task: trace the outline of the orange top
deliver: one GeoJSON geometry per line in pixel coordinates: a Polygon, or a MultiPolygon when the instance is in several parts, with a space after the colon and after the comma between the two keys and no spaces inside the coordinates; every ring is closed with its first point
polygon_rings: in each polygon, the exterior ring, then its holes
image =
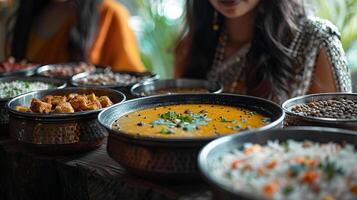
{"type": "MultiPolygon", "coordinates": [[[[98,32],[89,53],[89,62],[94,64],[111,66],[115,70],[132,71],[141,72],[146,70],[141,62],[136,40],[135,36],[128,24],[129,13],[123,6],[112,0],[104,0],[100,8],[100,15],[98,32]]],[[[68,42],[69,38],[69,32],[74,22],[74,21],[71,17],[65,21],[59,30],[49,38],[44,38],[35,33],[37,31],[32,31],[30,35],[26,57],[33,62],[41,63],[45,64],[69,62],[68,42]]]]}

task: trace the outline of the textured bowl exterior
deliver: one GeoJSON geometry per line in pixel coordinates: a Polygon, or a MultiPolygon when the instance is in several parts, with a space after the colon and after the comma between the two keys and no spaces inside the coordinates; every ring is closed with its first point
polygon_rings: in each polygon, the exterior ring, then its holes
{"type": "MultiPolygon", "coordinates": [[[[50,84],[54,84],[58,89],[66,87],[66,82],[58,79],[39,77],[24,77],[14,76],[12,77],[8,77],[0,78],[0,83],[3,82],[7,82],[17,80],[28,81],[32,82],[37,81],[39,81],[50,84]]],[[[5,99],[0,99],[0,136],[8,134],[9,128],[8,130],[9,124],[9,115],[6,108],[6,103],[13,98],[7,98],[5,99]]]]}
{"type": "Polygon", "coordinates": [[[114,133],[109,131],[107,150],[110,157],[111,157],[129,171],[142,176],[155,179],[174,179],[181,180],[189,178],[197,178],[197,164],[196,166],[197,155],[199,151],[204,145],[204,144],[188,147],[157,147],[141,144],[135,144],[124,140],[114,133]]]}
{"type": "Polygon", "coordinates": [[[0,136],[8,134],[8,128],[9,120],[9,116],[7,111],[5,107],[6,107],[6,105],[7,101],[0,101],[0,136]]]}
{"type": "Polygon", "coordinates": [[[41,91],[29,93],[20,96],[10,101],[7,105],[10,116],[10,122],[9,126],[10,130],[10,134],[13,138],[38,152],[48,154],[58,154],[78,152],[90,150],[100,147],[108,133],[105,128],[100,125],[97,120],[97,116],[100,110],[91,111],[66,114],[51,115],[32,113],[22,113],[13,109],[22,102],[27,102],[34,97],[39,98],[50,94],[55,95],[74,93],[87,94],[93,92],[98,95],[108,95],[111,100],[115,103],[120,103],[125,100],[125,96],[121,93],[117,91],[109,89],[72,88],[68,88],[66,89],[41,91]]]}
{"type": "Polygon", "coordinates": [[[347,129],[352,130],[357,130],[357,119],[352,119],[348,120],[340,119],[322,118],[314,117],[308,117],[299,115],[291,111],[291,108],[295,106],[295,105],[307,103],[312,101],[323,100],[329,100],[338,97],[350,99],[357,99],[357,94],[351,93],[324,93],[320,94],[315,94],[298,97],[285,101],[282,106],[286,114],[284,122],[284,126],[288,127],[291,126],[313,126],[330,127],[347,129]]]}
{"type": "Polygon", "coordinates": [[[47,154],[62,154],[77,152],[82,152],[99,148],[107,135],[107,131],[100,126],[96,119],[96,115],[90,117],[86,119],[82,119],[64,122],[40,122],[37,120],[30,120],[25,118],[17,117],[10,115],[10,135],[18,141],[33,149],[36,152],[47,154]]]}
{"type": "Polygon", "coordinates": [[[198,178],[197,156],[200,149],[206,144],[217,137],[207,138],[192,138],[172,139],[132,136],[120,131],[115,131],[110,128],[114,120],[127,113],[145,108],[154,107],[161,105],[166,105],[194,103],[206,103],[236,106],[240,106],[252,109],[259,112],[263,112],[273,117],[273,123],[258,129],[262,130],[282,127],[284,114],[281,108],[277,105],[271,102],[261,99],[252,97],[226,94],[184,94],[180,95],[167,95],[147,97],[128,101],[116,106],[107,109],[101,112],[98,117],[99,122],[107,129],[109,133],[107,149],[109,155],[120,164],[131,172],[145,177],[157,179],[169,179],[184,180],[198,178]]]}
{"type": "Polygon", "coordinates": [[[211,186],[214,193],[214,199],[222,199],[229,200],[237,199],[258,200],[263,198],[254,194],[248,193],[241,191],[236,191],[220,182],[212,173],[210,166],[212,166],[223,153],[242,148],[245,143],[255,143],[263,145],[267,143],[270,140],[278,140],[281,142],[291,139],[301,141],[309,140],[315,142],[325,143],[330,142],[343,143],[347,142],[353,145],[357,148],[357,133],[353,131],[333,128],[315,127],[289,127],[291,128],[247,132],[243,134],[239,134],[226,136],[213,141],[206,145],[201,151],[198,157],[198,163],[199,169],[203,177],[211,186]]]}
{"type": "MultiPolygon", "coordinates": [[[[216,83],[212,83],[208,81],[204,80],[196,79],[167,79],[165,80],[147,81],[140,83],[134,85],[131,89],[131,94],[136,97],[143,97],[147,96],[143,93],[148,92],[150,92],[155,91],[160,89],[171,88],[202,88],[206,89],[211,93],[221,93],[223,90],[223,85],[216,83]]],[[[153,95],[147,95],[151,97],[153,95]]]]}

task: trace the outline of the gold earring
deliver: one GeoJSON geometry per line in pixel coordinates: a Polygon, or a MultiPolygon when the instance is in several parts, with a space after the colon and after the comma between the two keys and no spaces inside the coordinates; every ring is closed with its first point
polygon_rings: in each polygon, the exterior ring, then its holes
{"type": "Polygon", "coordinates": [[[218,12],[215,10],[213,16],[213,23],[212,28],[214,31],[218,31],[220,27],[219,26],[218,12]]]}

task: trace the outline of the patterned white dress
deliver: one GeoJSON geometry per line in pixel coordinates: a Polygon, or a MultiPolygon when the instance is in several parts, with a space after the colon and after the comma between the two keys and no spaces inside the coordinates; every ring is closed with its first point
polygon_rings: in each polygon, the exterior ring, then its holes
{"type": "MultiPolygon", "coordinates": [[[[351,77],[342,45],[340,41],[340,34],[338,30],[331,22],[315,17],[308,17],[300,21],[300,29],[296,34],[289,47],[291,56],[298,66],[304,66],[296,74],[295,79],[289,87],[291,88],[290,96],[281,98],[277,97],[270,97],[273,101],[281,102],[288,98],[290,98],[307,94],[311,85],[317,58],[319,52],[323,47],[326,51],[330,62],[332,66],[332,70],[337,90],[341,92],[352,92],[351,77]]],[[[225,92],[235,92],[234,87],[230,87],[238,82],[244,82],[244,72],[245,56],[249,49],[250,45],[246,45],[232,56],[222,62],[215,62],[207,75],[207,80],[214,82],[221,82],[225,87],[225,92]]]]}

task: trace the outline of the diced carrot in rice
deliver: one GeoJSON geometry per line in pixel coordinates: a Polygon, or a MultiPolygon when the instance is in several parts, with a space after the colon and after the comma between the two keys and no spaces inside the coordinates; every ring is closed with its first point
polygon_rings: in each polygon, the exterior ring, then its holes
{"type": "Polygon", "coordinates": [[[314,183],[319,176],[320,176],[319,172],[313,171],[307,171],[303,174],[302,181],[305,183],[310,184],[314,183]]]}
{"type": "Polygon", "coordinates": [[[268,163],[266,167],[269,169],[273,169],[277,166],[277,162],[278,161],[274,160],[272,161],[269,163],[268,163]]]}
{"type": "Polygon", "coordinates": [[[250,154],[254,153],[261,152],[262,148],[260,145],[256,144],[254,145],[253,145],[249,147],[245,148],[244,153],[249,155],[250,154]]]}
{"type": "Polygon", "coordinates": [[[351,192],[357,195],[357,184],[356,184],[352,185],[352,187],[350,189],[351,192]]]}
{"type": "Polygon", "coordinates": [[[271,198],[273,197],[275,192],[278,191],[279,187],[279,183],[276,181],[274,181],[264,186],[263,190],[266,197],[271,198]]]}

